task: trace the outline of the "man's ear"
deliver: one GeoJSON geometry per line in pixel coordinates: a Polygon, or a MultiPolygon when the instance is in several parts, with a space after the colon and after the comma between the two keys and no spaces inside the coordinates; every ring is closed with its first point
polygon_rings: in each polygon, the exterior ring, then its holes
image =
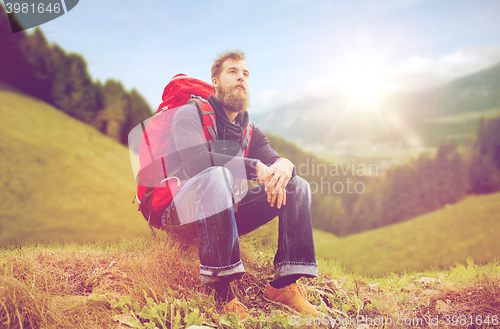
{"type": "Polygon", "coordinates": [[[212,78],[212,84],[215,96],[216,95],[217,95],[218,82],[217,78],[213,77],[215,78],[212,78]]]}

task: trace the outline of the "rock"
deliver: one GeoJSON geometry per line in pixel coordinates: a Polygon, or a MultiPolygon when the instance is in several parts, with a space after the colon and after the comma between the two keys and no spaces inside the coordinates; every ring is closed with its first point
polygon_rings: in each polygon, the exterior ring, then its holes
{"type": "Polygon", "coordinates": [[[418,294],[418,298],[424,298],[428,299],[432,297],[437,294],[437,292],[433,290],[424,290],[418,294]]]}
{"type": "Polygon", "coordinates": [[[336,290],[340,290],[342,287],[341,281],[336,279],[333,280],[333,285],[336,290]]]}
{"type": "Polygon", "coordinates": [[[356,329],[368,329],[370,328],[369,325],[365,324],[361,324],[357,326],[356,329]]]}
{"type": "Polygon", "coordinates": [[[440,282],[437,279],[428,277],[423,277],[418,280],[415,280],[414,283],[417,283],[425,285],[431,285],[440,282]]]}
{"type": "Polygon", "coordinates": [[[443,314],[447,314],[449,310],[449,306],[444,302],[441,300],[437,300],[435,308],[436,312],[443,314]]]}

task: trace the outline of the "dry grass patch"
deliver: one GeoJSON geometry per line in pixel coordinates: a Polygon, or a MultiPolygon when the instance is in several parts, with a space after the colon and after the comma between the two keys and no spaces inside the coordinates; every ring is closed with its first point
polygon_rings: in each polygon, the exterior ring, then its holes
{"type": "Polygon", "coordinates": [[[0,323],[8,328],[55,328],[61,326],[71,328],[75,327],[88,328],[90,323],[97,327],[117,327],[111,318],[120,312],[111,308],[109,303],[99,301],[117,301],[120,296],[129,296],[135,301],[144,304],[144,291],[149,292],[155,291],[164,300],[171,297],[169,294],[189,296],[195,294],[198,287],[198,266],[196,249],[183,246],[175,238],[167,239],[145,239],[135,242],[136,246],[122,243],[115,245],[50,245],[23,248],[16,250],[3,250],[3,260],[0,264],[0,323]]]}
{"type": "Polygon", "coordinates": [[[495,314],[498,318],[498,324],[500,327],[500,278],[497,274],[494,278],[490,274],[481,279],[476,282],[469,283],[449,284],[438,285],[428,297],[423,300],[423,304],[419,307],[419,311],[428,317],[437,317],[441,318],[446,315],[451,316],[455,315],[459,317],[464,316],[468,319],[485,318],[488,316],[493,317],[495,314]]]}
{"type": "MultiPolygon", "coordinates": [[[[114,243],[33,245],[0,250],[0,328],[125,328],[130,319],[145,323],[149,321],[140,315],[144,308],[151,310],[163,307],[169,312],[163,321],[167,328],[185,328],[186,318],[194,318],[215,328],[237,328],[228,319],[220,318],[212,298],[200,297],[199,264],[195,231],[188,229],[173,229],[168,234],[162,233],[155,238],[144,238],[114,243]],[[176,321],[182,325],[170,325],[176,321]]],[[[446,271],[398,275],[394,274],[378,279],[364,277],[347,272],[336,265],[320,260],[320,277],[312,279],[301,279],[310,300],[332,319],[346,319],[359,317],[392,319],[423,318],[422,325],[403,327],[436,328],[440,326],[429,326],[428,319],[437,317],[444,320],[444,315],[471,317],[500,315],[500,265],[495,263],[480,267],[470,261],[467,267],[460,265],[446,271]]],[[[232,283],[235,293],[250,310],[252,328],[299,328],[290,324],[289,315],[263,300],[262,293],[267,282],[272,279],[274,250],[270,247],[243,244],[241,251],[247,273],[242,280],[232,283]]],[[[349,329],[357,326],[345,325],[349,329]]]]}

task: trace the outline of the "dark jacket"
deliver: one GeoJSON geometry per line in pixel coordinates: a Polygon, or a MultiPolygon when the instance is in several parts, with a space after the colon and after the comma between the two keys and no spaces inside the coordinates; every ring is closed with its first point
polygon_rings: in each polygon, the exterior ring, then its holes
{"type": "MultiPolygon", "coordinates": [[[[241,147],[243,142],[244,134],[244,128],[248,124],[249,120],[248,112],[240,112],[236,118],[234,124],[229,121],[226,115],[213,96],[210,96],[209,102],[215,112],[218,138],[220,147],[210,152],[203,140],[203,131],[196,105],[191,103],[179,108],[174,118],[172,129],[172,138],[175,146],[175,150],[183,164],[187,175],[192,177],[207,168],[214,166],[222,166],[233,159],[232,154],[222,154],[221,148],[224,141],[234,142],[241,147]]],[[[248,158],[243,159],[246,171],[246,177],[238,177],[239,173],[235,173],[237,178],[244,178],[252,180],[256,180],[256,164],[260,161],[269,166],[281,158],[270,146],[266,135],[258,128],[254,126],[253,134],[250,147],[248,158]]],[[[169,164],[176,162],[169,160],[169,164]]],[[[182,177],[182,179],[187,179],[187,177],[182,177]]]]}

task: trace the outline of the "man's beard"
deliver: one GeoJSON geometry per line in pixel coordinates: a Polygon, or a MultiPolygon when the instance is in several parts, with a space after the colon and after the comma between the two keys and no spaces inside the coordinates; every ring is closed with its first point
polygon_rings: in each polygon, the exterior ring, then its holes
{"type": "Polygon", "coordinates": [[[233,85],[222,87],[217,87],[217,92],[215,97],[218,102],[226,109],[231,112],[235,112],[236,113],[244,111],[248,108],[249,103],[249,99],[247,89],[243,90],[236,89],[233,85]]]}

